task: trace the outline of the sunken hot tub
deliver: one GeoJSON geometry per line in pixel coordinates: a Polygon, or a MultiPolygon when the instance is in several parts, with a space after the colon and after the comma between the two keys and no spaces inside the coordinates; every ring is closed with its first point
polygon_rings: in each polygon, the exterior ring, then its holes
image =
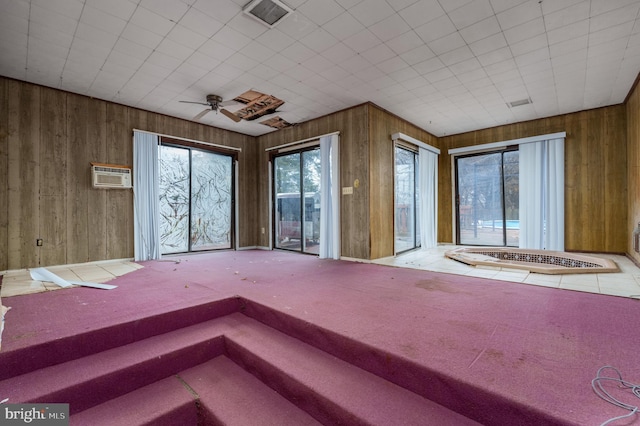
{"type": "Polygon", "coordinates": [[[445,257],[470,265],[476,266],[480,265],[506,268],[527,270],[531,272],[547,274],[568,274],[619,272],[618,267],[614,261],[589,255],[574,253],[542,250],[495,247],[463,247],[445,252],[445,257]]]}

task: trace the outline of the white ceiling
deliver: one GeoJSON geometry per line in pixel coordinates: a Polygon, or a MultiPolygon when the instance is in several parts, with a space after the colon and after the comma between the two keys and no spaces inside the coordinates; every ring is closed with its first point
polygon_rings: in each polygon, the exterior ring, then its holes
{"type": "MultiPolygon", "coordinates": [[[[278,111],[285,120],[296,123],[370,101],[438,136],[615,104],[623,102],[640,70],[640,0],[283,0],[296,11],[272,30],[241,12],[246,0],[0,0],[0,75],[191,120],[203,107],[178,101],[203,101],[209,92],[230,99],[250,89],[273,95],[287,102],[278,111]],[[506,103],[528,98],[534,103],[510,109],[506,103]]],[[[275,130],[255,122],[235,123],[222,114],[208,113],[200,122],[255,136],[275,130]]]]}

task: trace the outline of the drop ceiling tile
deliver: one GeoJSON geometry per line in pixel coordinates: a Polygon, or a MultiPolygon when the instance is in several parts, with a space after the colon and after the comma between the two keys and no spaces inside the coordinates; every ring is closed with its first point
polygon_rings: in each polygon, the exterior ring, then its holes
{"type": "Polygon", "coordinates": [[[129,22],[120,37],[126,40],[145,47],[152,50],[156,48],[163,38],[162,36],[130,23],[129,22]]]}
{"type": "MultiPolygon", "coordinates": [[[[66,33],[61,32],[54,29],[40,26],[33,26],[29,31],[29,38],[31,38],[46,41],[61,47],[66,47],[67,49],[71,46],[73,39],[73,35],[66,33]]],[[[7,40],[13,39],[13,36],[7,34],[3,39],[7,40]]],[[[2,30],[5,30],[5,27],[2,27],[2,30]]]]}
{"type": "Polygon", "coordinates": [[[360,53],[370,49],[380,44],[381,42],[372,32],[366,29],[344,40],[344,44],[345,44],[357,53],[360,53]]]}
{"type": "Polygon", "coordinates": [[[80,21],[81,22],[87,25],[101,30],[114,35],[120,35],[128,22],[95,8],[86,5],[83,9],[80,21]]]}
{"type": "Polygon", "coordinates": [[[483,39],[470,44],[469,46],[471,50],[476,56],[480,56],[495,50],[507,47],[507,42],[504,37],[503,33],[498,33],[483,39]]]}
{"type": "Polygon", "coordinates": [[[532,37],[535,37],[546,32],[544,20],[542,17],[540,17],[527,22],[516,26],[504,31],[504,35],[506,39],[509,43],[517,43],[532,37]]]}
{"type": "Polygon", "coordinates": [[[619,0],[615,1],[605,0],[591,0],[591,16],[596,16],[625,6],[637,3],[637,0],[619,0]]]}
{"type": "Polygon", "coordinates": [[[383,44],[379,44],[371,49],[361,53],[360,57],[361,56],[367,60],[371,64],[377,64],[383,62],[396,56],[395,52],[392,51],[387,45],[383,44]]]}
{"type": "Polygon", "coordinates": [[[436,56],[435,54],[427,45],[421,44],[420,46],[415,48],[400,55],[399,55],[404,61],[410,65],[414,65],[436,56]]]}
{"type": "Polygon", "coordinates": [[[441,38],[428,43],[427,44],[432,51],[438,55],[446,53],[462,47],[466,46],[466,44],[460,35],[457,32],[441,38]]]}
{"type": "Polygon", "coordinates": [[[258,77],[263,79],[268,80],[278,75],[279,71],[276,70],[264,64],[258,64],[253,68],[249,70],[249,73],[255,77],[253,78],[258,77]]]}
{"type": "Polygon", "coordinates": [[[435,86],[435,83],[453,77],[453,73],[447,68],[442,68],[435,71],[425,74],[423,74],[426,79],[435,86]]]}
{"type": "Polygon", "coordinates": [[[349,13],[343,13],[321,27],[338,39],[342,40],[354,35],[365,29],[364,25],[359,22],[349,13]]]}
{"type": "Polygon", "coordinates": [[[452,34],[456,34],[457,30],[447,15],[444,15],[418,27],[414,27],[417,34],[426,44],[452,34]]]}
{"type": "Polygon", "coordinates": [[[591,32],[589,35],[589,45],[591,46],[612,41],[613,40],[623,37],[628,37],[631,33],[634,23],[633,21],[629,21],[631,22],[624,23],[617,26],[611,27],[595,32],[591,32]]]}
{"type": "Polygon", "coordinates": [[[440,58],[445,65],[449,66],[474,58],[474,55],[467,45],[466,45],[459,48],[442,54],[440,58]]]}
{"type": "Polygon", "coordinates": [[[388,74],[395,71],[408,67],[409,65],[403,60],[397,56],[385,61],[380,63],[376,65],[380,70],[388,74]]]}
{"type": "Polygon", "coordinates": [[[549,14],[545,14],[544,18],[547,31],[553,30],[559,28],[572,24],[579,21],[589,19],[590,9],[590,2],[583,1],[576,4],[549,14]]]}
{"type": "Polygon", "coordinates": [[[510,46],[513,56],[518,56],[540,49],[549,47],[548,44],[546,34],[541,34],[541,35],[533,37],[511,45],[510,46]]]}
{"type": "Polygon", "coordinates": [[[107,60],[107,64],[112,64],[120,66],[134,70],[137,70],[144,62],[144,58],[139,57],[129,54],[132,52],[122,52],[118,50],[114,49],[110,53],[107,60]]]}
{"type": "Polygon", "coordinates": [[[340,5],[333,0],[309,0],[296,9],[301,12],[316,24],[322,26],[346,11],[340,5]]]}
{"type": "Polygon", "coordinates": [[[470,44],[501,32],[501,29],[495,15],[485,19],[465,28],[460,30],[460,34],[468,45],[470,44]]]}
{"type": "Polygon", "coordinates": [[[400,36],[386,42],[387,45],[397,54],[402,54],[410,51],[419,47],[424,46],[424,42],[418,36],[414,31],[410,31],[400,36]]]}
{"type": "Polygon", "coordinates": [[[335,64],[339,64],[340,62],[348,59],[356,55],[354,51],[343,43],[339,43],[322,52],[322,57],[323,56],[335,64]]]}
{"type": "Polygon", "coordinates": [[[174,26],[174,22],[145,8],[140,7],[136,9],[129,22],[129,23],[140,27],[161,36],[166,36],[173,27],[174,26]]]}
{"type": "Polygon", "coordinates": [[[298,64],[279,53],[264,61],[264,64],[280,72],[283,72],[294,67],[298,64]]]}
{"type": "Polygon", "coordinates": [[[338,43],[338,40],[325,30],[321,28],[317,28],[316,30],[300,40],[302,44],[316,52],[319,53],[324,51],[338,43]]]}
{"type": "Polygon", "coordinates": [[[266,47],[256,41],[252,41],[246,46],[240,50],[240,53],[250,58],[258,63],[261,63],[267,60],[271,57],[276,54],[276,51],[266,47]]]}
{"type": "Polygon", "coordinates": [[[119,78],[124,79],[122,85],[131,78],[136,71],[136,68],[118,64],[115,62],[107,62],[101,66],[101,70],[114,76],[118,76],[119,78]]]}
{"type": "Polygon", "coordinates": [[[391,40],[411,30],[411,28],[398,14],[394,14],[389,17],[369,27],[369,30],[379,39],[384,42],[391,40]]]}
{"type": "Polygon", "coordinates": [[[401,84],[407,89],[411,91],[412,91],[421,87],[429,85],[431,87],[432,87],[428,81],[423,77],[422,76],[419,76],[412,78],[401,81],[401,84]]]}
{"type": "Polygon", "coordinates": [[[589,36],[585,35],[580,37],[554,44],[549,46],[550,52],[550,56],[553,58],[563,56],[570,53],[587,49],[588,45],[588,37],[589,36]]]}
{"type": "Polygon", "coordinates": [[[317,73],[325,70],[330,68],[334,66],[333,62],[321,55],[316,55],[311,58],[303,62],[302,61],[302,65],[309,69],[314,71],[317,73]]]}
{"type": "Polygon", "coordinates": [[[299,40],[317,29],[318,25],[316,24],[303,14],[298,12],[295,12],[279,23],[277,29],[297,40],[299,40]]]}
{"type": "Polygon", "coordinates": [[[400,11],[399,14],[412,28],[416,28],[425,24],[428,22],[445,15],[445,12],[437,0],[422,0],[416,2],[400,11]]]}
{"type": "Polygon", "coordinates": [[[183,61],[180,59],[156,50],[146,60],[145,64],[155,65],[172,71],[178,67],[183,61]]]}
{"type": "Polygon", "coordinates": [[[366,27],[370,26],[385,19],[386,18],[394,14],[395,12],[388,4],[385,0],[364,0],[349,9],[349,12],[361,23],[366,27]]]}
{"type": "Polygon", "coordinates": [[[505,11],[496,14],[497,18],[503,30],[507,30],[514,27],[525,23],[542,16],[541,8],[537,1],[528,1],[509,9],[503,10],[505,11]]]}
{"type": "Polygon", "coordinates": [[[257,61],[241,53],[237,52],[226,60],[225,59],[225,63],[233,66],[244,71],[248,71],[259,64],[257,61]]]}
{"type": "Polygon", "coordinates": [[[86,5],[100,10],[118,18],[128,21],[133,14],[137,6],[137,1],[135,2],[127,0],[112,0],[108,1],[100,0],[86,0],[86,5]]]}
{"type": "Polygon", "coordinates": [[[280,51],[292,45],[296,41],[286,34],[282,32],[277,29],[272,29],[261,35],[256,41],[257,42],[275,51],[280,51]]]}
{"type": "Polygon", "coordinates": [[[474,0],[454,10],[451,10],[448,14],[451,20],[458,30],[468,27],[494,15],[494,13],[489,0],[474,0]]]}
{"type": "Polygon", "coordinates": [[[504,47],[481,55],[477,55],[478,59],[483,66],[486,66],[500,62],[510,59],[513,57],[509,48],[508,47],[504,47]]]}
{"type": "Polygon", "coordinates": [[[570,25],[547,32],[549,43],[551,45],[569,40],[589,34],[589,20],[583,20],[570,25]]]}
{"type": "Polygon", "coordinates": [[[233,29],[228,26],[224,26],[221,30],[216,33],[210,40],[211,41],[220,43],[236,51],[240,50],[251,42],[250,38],[233,29]]]}
{"type": "Polygon", "coordinates": [[[156,48],[154,53],[162,53],[176,59],[180,62],[185,61],[194,51],[194,49],[186,47],[173,41],[169,38],[165,38],[156,48]]]}
{"type": "Polygon", "coordinates": [[[425,75],[438,70],[445,68],[444,63],[438,57],[434,57],[424,61],[412,66],[416,71],[422,75],[425,75]]]}
{"type": "Polygon", "coordinates": [[[167,36],[167,40],[168,39],[178,44],[187,48],[192,51],[198,48],[206,42],[207,38],[192,30],[187,28],[180,24],[176,24],[167,36]]]}
{"type": "Polygon", "coordinates": [[[225,25],[252,39],[260,37],[261,35],[269,30],[267,26],[261,23],[244,13],[239,13],[229,20],[225,25]]]}
{"type": "Polygon", "coordinates": [[[457,78],[469,89],[473,88],[482,87],[493,84],[488,75],[482,68],[470,71],[464,73],[456,74],[457,78]]]}
{"type": "Polygon", "coordinates": [[[78,20],[66,16],[33,4],[31,7],[30,20],[31,25],[36,24],[51,28],[61,32],[73,35],[75,32],[78,24],[78,20]]]}
{"type": "Polygon", "coordinates": [[[149,10],[173,22],[178,22],[187,11],[189,6],[183,2],[171,0],[141,0],[139,4],[141,7],[149,10]]]}
{"type": "Polygon", "coordinates": [[[524,66],[535,62],[540,61],[548,60],[550,56],[549,55],[549,49],[545,47],[519,56],[515,57],[515,60],[518,66],[524,66]]]}
{"type": "Polygon", "coordinates": [[[416,78],[420,76],[417,71],[410,67],[408,67],[389,73],[388,75],[395,80],[400,83],[404,81],[416,78]]]}
{"type": "Polygon", "coordinates": [[[449,68],[455,75],[466,74],[466,73],[481,69],[482,67],[481,63],[474,57],[469,59],[450,65],[449,68]]]}
{"type": "Polygon", "coordinates": [[[190,8],[185,14],[178,23],[180,27],[188,29],[206,38],[210,38],[223,27],[224,24],[200,12],[194,8],[190,8]]]}
{"type": "Polygon", "coordinates": [[[76,0],[31,0],[31,8],[35,7],[42,7],[56,14],[60,14],[75,20],[79,20],[84,4],[82,1],[76,0]]]}
{"type": "Polygon", "coordinates": [[[372,66],[372,64],[361,55],[356,55],[346,60],[341,62],[340,66],[350,72],[355,74],[360,72],[362,70],[372,66]]]}

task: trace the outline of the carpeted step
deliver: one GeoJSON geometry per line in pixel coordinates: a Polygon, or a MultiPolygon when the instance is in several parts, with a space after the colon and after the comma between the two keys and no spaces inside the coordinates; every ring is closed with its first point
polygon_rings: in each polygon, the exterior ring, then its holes
{"type": "Polygon", "coordinates": [[[431,424],[446,425],[477,425],[478,423],[401,387],[341,360],[327,353],[240,314],[233,314],[226,318],[234,321],[229,333],[224,336],[227,356],[324,424],[373,425],[388,425],[392,424],[417,425],[431,424]]]}
{"type": "Polygon", "coordinates": [[[69,425],[78,426],[118,426],[125,425],[129,426],[142,425],[198,425],[198,407],[193,394],[189,391],[178,377],[173,376],[143,387],[71,416],[69,425]]]}
{"type": "Polygon", "coordinates": [[[67,336],[47,339],[47,330],[35,330],[12,344],[4,346],[1,356],[0,380],[1,380],[97,353],[165,333],[237,312],[241,305],[241,299],[235,297],[225,299],[205,302],[186,306],[176,303],[175,309],[144,317],[144,307],[137,316],[132,318],[111,318],[111,324],[98,317],[94,318],[87,314],[86,322],[103,324],[100,328],[82,332],[74,331],[67,336]]]}
{"type": "Polygon", "coordinates": [[[234,425],[241,426],[258,424],[263,425],[293,426],[314,425],[320,425],[319,422],[252,375],[223,355],[210,361],[180,373],[180,377],[192,390],[197,395],[201,409],[200,424],[209,425],[234,425]]]}
{"type": "Polygon", "coordinates": [[[170,376],[220,355],[224,352],[224,335],[228,327],[223,317],[145,339],[119,347],[0,381],[0,394],[11,403],[25,402],[70,403],[70,415],[122,395],[170,376]]]}

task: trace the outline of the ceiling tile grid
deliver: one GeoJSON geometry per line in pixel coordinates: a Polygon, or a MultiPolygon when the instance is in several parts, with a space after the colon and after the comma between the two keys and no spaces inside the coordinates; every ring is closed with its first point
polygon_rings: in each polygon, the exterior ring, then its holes
{"type": "MultiPolygon", "coordinates": [[[[0,0],[0,75],[192,120],[202,111],[202,106],[179,101],[204,102],[207,94],[217,94],[227,101],[250,89],[273,95],[286,102],[275,113],[292,124],[370,101],[438,136],[622,103],[640,71],[640,0],[283,0],[294,12],[271,30],[245,14],[242,10],[248,0],[0,0]],[[531,99],[529,104],[511,108],[510,102],[531,99]]],[[[198,120],[203,123],[252,135],[275,131],[255,120],[236,123],[221,114],[209,113],[198,120]]]]}

